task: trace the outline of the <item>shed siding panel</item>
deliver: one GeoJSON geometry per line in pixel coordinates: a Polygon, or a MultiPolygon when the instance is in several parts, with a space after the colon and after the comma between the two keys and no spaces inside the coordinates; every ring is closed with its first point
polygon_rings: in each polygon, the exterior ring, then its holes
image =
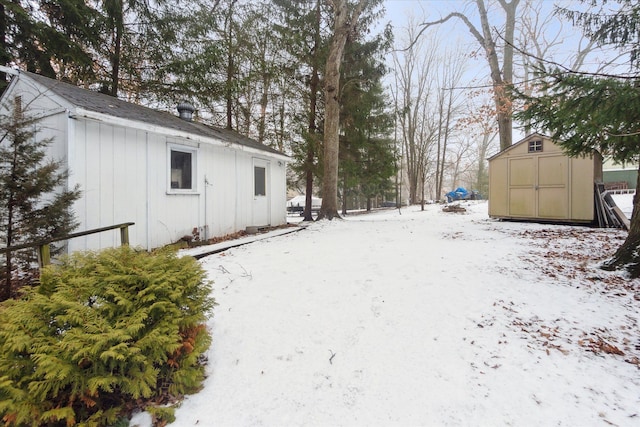
{"type": "Polygon", "coordinates": [[[568,182],[568,158],[564,156],[550,156],[546,157],[538,157],[538,164],[539,171],[538,176],[538,184],[541,186],[560,186],[565,187],[568,182]]]}
{"type": "Polygon", "coordinates": [[[489,187],[489,215],[498,217],[508,215],[508,203],[507,196],[508,192],[507,188],[508,182],[508,162],[506,158],[495,158],[490,164],[490,172],[489,176],[490,180],[489,187]]]}
{"type": "MultiPolygon", "coordinates": [[[[144,134],[128,129],[90,121],[74,121],[74,142],[71,147],[73,151],[74,163],[73,172],[74,178],[81,186],[84,196],[75,205],[76,214],[81,223],[79,230],[85,230],[127,222],[133,222],[137,224],[129,229],[130,242],[134,246],[146,247],[145,218],[146,192],[144,152],[144,134]]],[[[101,248],[120,245],[119,231],[115,230],[76,239],[70,242],[70,250],[101,248]]]]}
{"type": "Polygon", "coordinates": [[[536,171],[535,158],[531,157],[523,158],[509,158],[509,177],[508,184],[509,188],[508,203],[509,207],[508,209],[509,215],[516,217],[533,217],[535,214],[535,191],[534,187],[536,183],[536,171]]]}
{"type": "Polygon", "coordinates": [[[535,214],[535,193],[533,188],[509,188],[509,215],[515,217],[532,218],[535,214]]]}
{"type": "MultiPolygon", "coordinates": [[[[69,159],[72,163],[70,165],[70,172],[75,183],[79,184],[82,195],[74,204],[73,208],[79,223],[78,231],[85,231],[87,228],[87,220],[86,222],[88,197],[86,173],[86,143],[84,142],[86,133],[86,123],[73,119],[70,124],[73,128],[71,138],[74,140],[69,148],[69,159]]],[[[78,250],[86,247],[88,238],[86,236],[73,239],[69,242],[69,250],[78,250]]]]}
{"type": "Polygon", "coordinates": [[[149,133],[147,144],[147,200],[149,213],[147,225],[149,236],[149,249],[160,246],[161,240],[170,241],[174,237],[169,229],[158,221],[159,215],[164,208],[161,200],[166,190],[166,141],[157,134],[149,133]]]}
{"type": "Polygon", "coordinates": [[[526,158],[518,159],[510,159],[509,172],[509,185],[512,187],[525,186],[527,187],[535,185],[535,167],[534,160],[531,156],[526,158]]]}
{"type": "Polygon", "coordinates": [[[145,222],[146,222],[147,190],[146,170],[147,166],[146,159],[146,132],[126,129],[124,157],[120,163],[120,171],[116,179],[117,185],[122,193],[123,201],[116,206],[115,223],[135,222],[134,226],[129,229],[129,235],[132,246],[146,247],[147,241],[145,222]]]}
{"type": "MultiPolygon", "coordinates": [[[[100,192],[101,179],[100,172],[100,125],[95,122],[87,121],[85,129],[85,139],[81,142],[86,144],[84,159],[85,169],[84,173],[86,201],[84,220],[84,229],[87,230],[100,227],[102,226],[100,214],[102,210],[100,192]]],[[[87,247],[91,249],[100,247],[100,236],[96,234],[87,236],[86,243],[87,247]]]]}
{"type": "Polygon", "coordinates": [[[571,197],[573,202],[571,208],[571,217],[577,220],[593,220],[594,216],[594,158],[574,158],[572,161],[572,167],[573,171],[571,183],[571,197]]]}
{"type": "Polygon", "coordinates": [[[538,211],[537,216],[544,219],[555,219],[562,220],[568,218],[568,200],[566,188],[562,187],[556,188],[540,188],[538,191],[538,211]]]}
{"type": "Polygon", "coordinates": [[[39,121],[36,126],[37,131],[34,137],[39,140],[51,139],[50,143],[46,148],[46,157],[62,162],[64,169],[68,168],[68,155],[66,147],[67,135],[66,126],[67,118],[65,113],[63,112],[46,117],[39,121]]]}
{"type": "Polygon", "coordinates": [[[569,218],[569,158],[565,156],[541,156],[537,158],[538,163],[537,206],[538,207],[537,214],[540,218],[547,219],[558,219],[560,220],[569,218]]]}
{"type": "Polygon", "coordinates": [[[252,156],[242,152],[239,152],[236,157],[236,178],[237,188],[236,186],[237,196],[235,218],[236,225],[240,231],[251,225],[252,219],[253,187],[253,161],[252,156]]]}
{"type": "Polygon", "coordinates": [[[235,153],[231,149],[216,147],[207,160],[208,166],[208,175],[209,185],[207,188],[207,204],[211,213],[208,219],[208,224],[210,229],[211,235],[218,236],[230,234],[236,231],[236,223],[235,212],[237,201],[236,199],[237,195],[235,189],[237,185],[235,171],[236,164],[235,153]]]}
{"type": "MultiPolygon", "coordinates": [[[[109,125],[100,124],[100,141],[99,156],[100,160],[98,172],[100,181],[99,184],[100,188],[99,192],[100,198],[99,223],[98,227],[110,226],[115,224],[113,214],[115,189],[114,188],[114,174],[116,145],[119,150],[120,148],[123,133],[109,125]]],[[[112,247],[118,244],[115,239],[115,233],[104,232],[98,234],[100,241],[100,247],[112,247]]]]}
{"type": "Polygon", "coordinates": [[[285,174],[286,163],[279,161],[271,162],[271,212],[270,216],[272,225],[277,225],[286,223],[286,172],[285,174]]]}

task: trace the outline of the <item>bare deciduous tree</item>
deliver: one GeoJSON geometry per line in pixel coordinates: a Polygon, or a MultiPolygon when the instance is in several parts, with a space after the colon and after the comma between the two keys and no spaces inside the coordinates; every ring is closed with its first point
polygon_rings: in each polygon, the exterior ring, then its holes
{"type": "Polygon", "coordinates": [[[453,122],[458,115],[461,109],[460,101],[461,95],[460,91],[455,90],[462,78],[465,69],[462,54],[456,50],[452,52],[447,52],[445,56],[446,60],[441,62],[439,79],[441,88],[438,101],[439,118],[438,125],[438,154],[436,168],[435,196],[438,199],[442,196],[443,188],[445,161],[447,154],[447,147],[451,133],[453,130],[453,122]]]}
{"type": "MultiPolygon", "coordinates": [[[[500,38],[504,40],[502,51],[502,65],[498,57],[498,50],[497,37],[492,31],[492,26],[489,21],[487,9],[484,0],[475,0],[481,24],[480,30],[475,26],[467,16],[459,12],[453,12],[440,20],[423,23],[421,32],[417,34],[417,38],[429,27],[443,23],[453,18],[461,19],[468,28],[471,33],[481,46],[485,53],[489,67],[493,90],[493,98],[495,106],[499,130],[501,150],[507,148],[512,144],[512,106],[510,98],[507,93],[507,88],[513,81],[513,72],[514,38],[516,23],[516,12],[520,0],[497,0],[505,14],[504,35],[500,38]]],[[[415,43],[416,39],[411,43],[415,43]]]]}
{"type": "MultiPolygon", "coordinates": [[[[420,194],[419,187],[426,178],[427,173],[426,169],[429,164],[427,157],[430,152],[430,146],[433,141],[434,118],[429,116],[429,104],[433,90],[433,77],[436,60],[436,51],[433,47],[438,44],[433,38],[428,44],[431,48],[425,51],[425,43],[418,41],[412,44],[408,50],[394,52],[395,74],[395,85],[393,89],[403,148],[409,193],[409,203],[414,204],[418,202],[420,194]]],[[[416,25],[410,22],[407,31],[407,37],[413,40],[417,30],[416,25]]]]}

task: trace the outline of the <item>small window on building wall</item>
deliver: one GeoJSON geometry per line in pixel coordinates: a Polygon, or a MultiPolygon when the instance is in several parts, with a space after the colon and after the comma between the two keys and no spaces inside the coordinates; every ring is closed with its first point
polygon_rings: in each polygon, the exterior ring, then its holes
{"type": "Polygon", "coordinates": [[[257,166],[254,166],[254,196],[266,196],[266,168],[257,166]]]}
{"type": "Polygon", "coordinates": [[[169,186],[171,191],[190,190],[195,190],[195,173],[196,149],[192,150],[187,148],[169,147],[170,169],[169,186]]]}
{"type": "Polygon", "coordinates": [[[528,142],[528,152],[542,152],[542,140],[533,140],[528,142]]]}

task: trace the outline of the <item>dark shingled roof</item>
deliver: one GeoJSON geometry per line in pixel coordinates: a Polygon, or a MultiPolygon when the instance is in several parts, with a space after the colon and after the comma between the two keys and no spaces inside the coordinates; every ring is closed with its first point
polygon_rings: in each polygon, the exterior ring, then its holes
{"type": "Polygon", "coordinates": [[[211,126],[200,123],[187,121],[169,113],[155,110],[142,106],[134,104],[100,93],[88,90],[66,83],[28,72],[20,71],[20,74],[24,74],[74,105],[90,111],[159,126],[206,137],[214,138],[225,142],[241,145],[270,153],[284,155],[282,153],[247,137],[241,135],[231,130],[211,126]]]}

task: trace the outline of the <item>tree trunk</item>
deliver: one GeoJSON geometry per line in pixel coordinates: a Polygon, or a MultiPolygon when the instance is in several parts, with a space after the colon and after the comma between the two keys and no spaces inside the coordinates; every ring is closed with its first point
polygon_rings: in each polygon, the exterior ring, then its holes
{"type": "Polygon", "coordinates": [[[232,85],[234,72],[234,68],[233,53],[229,49],[228,56],[227,70],[226,93],[226,128],[230,130],[233,129],[233,94],[232,85]]]}
{"type": "Polygon", "coordinates": [[[227,27],[227,48],[226,91],[225,95],[226,101],[226,128],[230,130],[233,129],[233,82],[235,71],[233,44],[233,12],[236,1],[232,1],[229,6],[228,13],[226,17],[225,24],[227,27]]]}
{"type": "Polygon", "coordinates": [[[636,192],[633,199],[633,208],[629,232],[625,241],[618,249],[611,259],[605,262],[601,267],[605,270],[613,270],[626,269],[632,278],[636,278],[640,277],[640,189],[640,164],[639,166],[636,187],[636,192]]]}
{"type": "Polygon", "coordinates": [[[109,95],[116,97],[118,96],[120,67],[121,61],[122,40],[124,28],[122,22],[122,13],[116,24],[115,32],[114,45],[114,50],[112,58],[111,83],[111,87],[109,91],[109,95]]]}
{"type": "Polygon", "coordinates": [[[442,148],[443,113],[444,93],[444,90],[441,91],[441,97],[439,101],[439,112],[437,141],[436,162],[435,183],[435,187],[436,199],[439,200],[442,193],[442,184],[441,180],[443,175],[441,172],[444,168],[444,164],[441,162],[444,157],[445,156],[441,156],[442,148]]]}
{"type": "Polygon", "coordinates": [[[344,54],[345,44],[350,33],[354,31],[361,12],[367,0],[360,0],[352,13],[348,14],[347,0],[333,0],[335,25],[334,32],[330,45],[325,70],[325,112],[324,135],[324,151],[323,200],[318,219],[327,219],[340,218],[338,211],[338,177],[339,143],[340,87],[340,69],[344,54]]]}
{"type": "Polygon", "coordinates": [[[335,25],[334,32],[330,46],[325,69],[325,112],[324,135],[324,152],[323,197],[319,219],[326,218],[330,220],[339,216],[338,209],[337,189],[338,184],[339,138],[339,111],[340,107],[339,98],[340,69],[347,37],[350,29],[347,18],[348,14],[346,0],[334,0],[334,9],[335,25]]]}
{"type": "Polygon", "coordinates": [[[311,76],[309,84],[310,97],[309,100],[309,120],[308,125],[309,139],[307,145],[305,179],[306,177],[305,202],[305,207],[303,213],[303,221],[313,221],[312,213],[313,175],[313,164],[315,156],[315,147],[318,141],[315,137],[317,134],[316,117],[317,113],[317,98],[319,83],[320,85],[318,58],[321,43],[320,34],[321,12],[321,0],[317,0],[314,33],[314,41],[311,76]]]}
{"type": "Polygon", "coordinates": [[[423,170],[421,176],[422,174],[421,183],[422,183],[421,188],[421,211],[424,211],[425,209],[425,171],[423,170]]]}
{"type": "Polygon", "coordinates": [[[343,216],[347,214],[347,175],[345,172],[343,179],[342,201],[342,203],[341,212],[343,216]]]}
{"type": "Polygon", "coordinates": [[[260,105],[260,116],[258,124],[258,143],[264,144],[265,140],[266,124],[266,119],[268,103],[268,93],[269,77],[267,71],[263,70],[262,91],[260,105]]]}
{"type": "MultiPolygon", "coordinates": [[[[502,72],[500,68],[495,42],[492,36],[486,8],[483,0],[476,0],[480,16],[482,32],[482,37],[476,36],[476,37],[483,47],[487,56],[493,88],[493,96],[495,105],[499,131],[500,145],[501,151],[512,145],[512,110],[511,103],[506,93],[505,84],[511,83],[512,77],[512,72],[513,48],[506,45],[502,72]],[[511,52],[510,57],[508,52],[511,52]]],[[[515,10],[518,0],[514,0],[509,4],[503,1],[500,1],[507,16],[506,23],[506,33],[507,39],[511,30],[511,41],[513,41],[513,31],[515,27],[515,22],[510,23],[508,19],[515,19],[515,10]]]]}
{"type": "MultiPolygon", "coordinates": [[[[312,204],[313,182],[313,171],[311,166],[314,160],[313,149],[312,147],[308,147],[307,150],[306,166],[307,168],[305,174],[306,181],[305,194],[305,205],[303,213],[303,221],[313,221],[312,212],[312,204]]],[[[311,142],[307,145],[310,146],[311,142]]]]}

